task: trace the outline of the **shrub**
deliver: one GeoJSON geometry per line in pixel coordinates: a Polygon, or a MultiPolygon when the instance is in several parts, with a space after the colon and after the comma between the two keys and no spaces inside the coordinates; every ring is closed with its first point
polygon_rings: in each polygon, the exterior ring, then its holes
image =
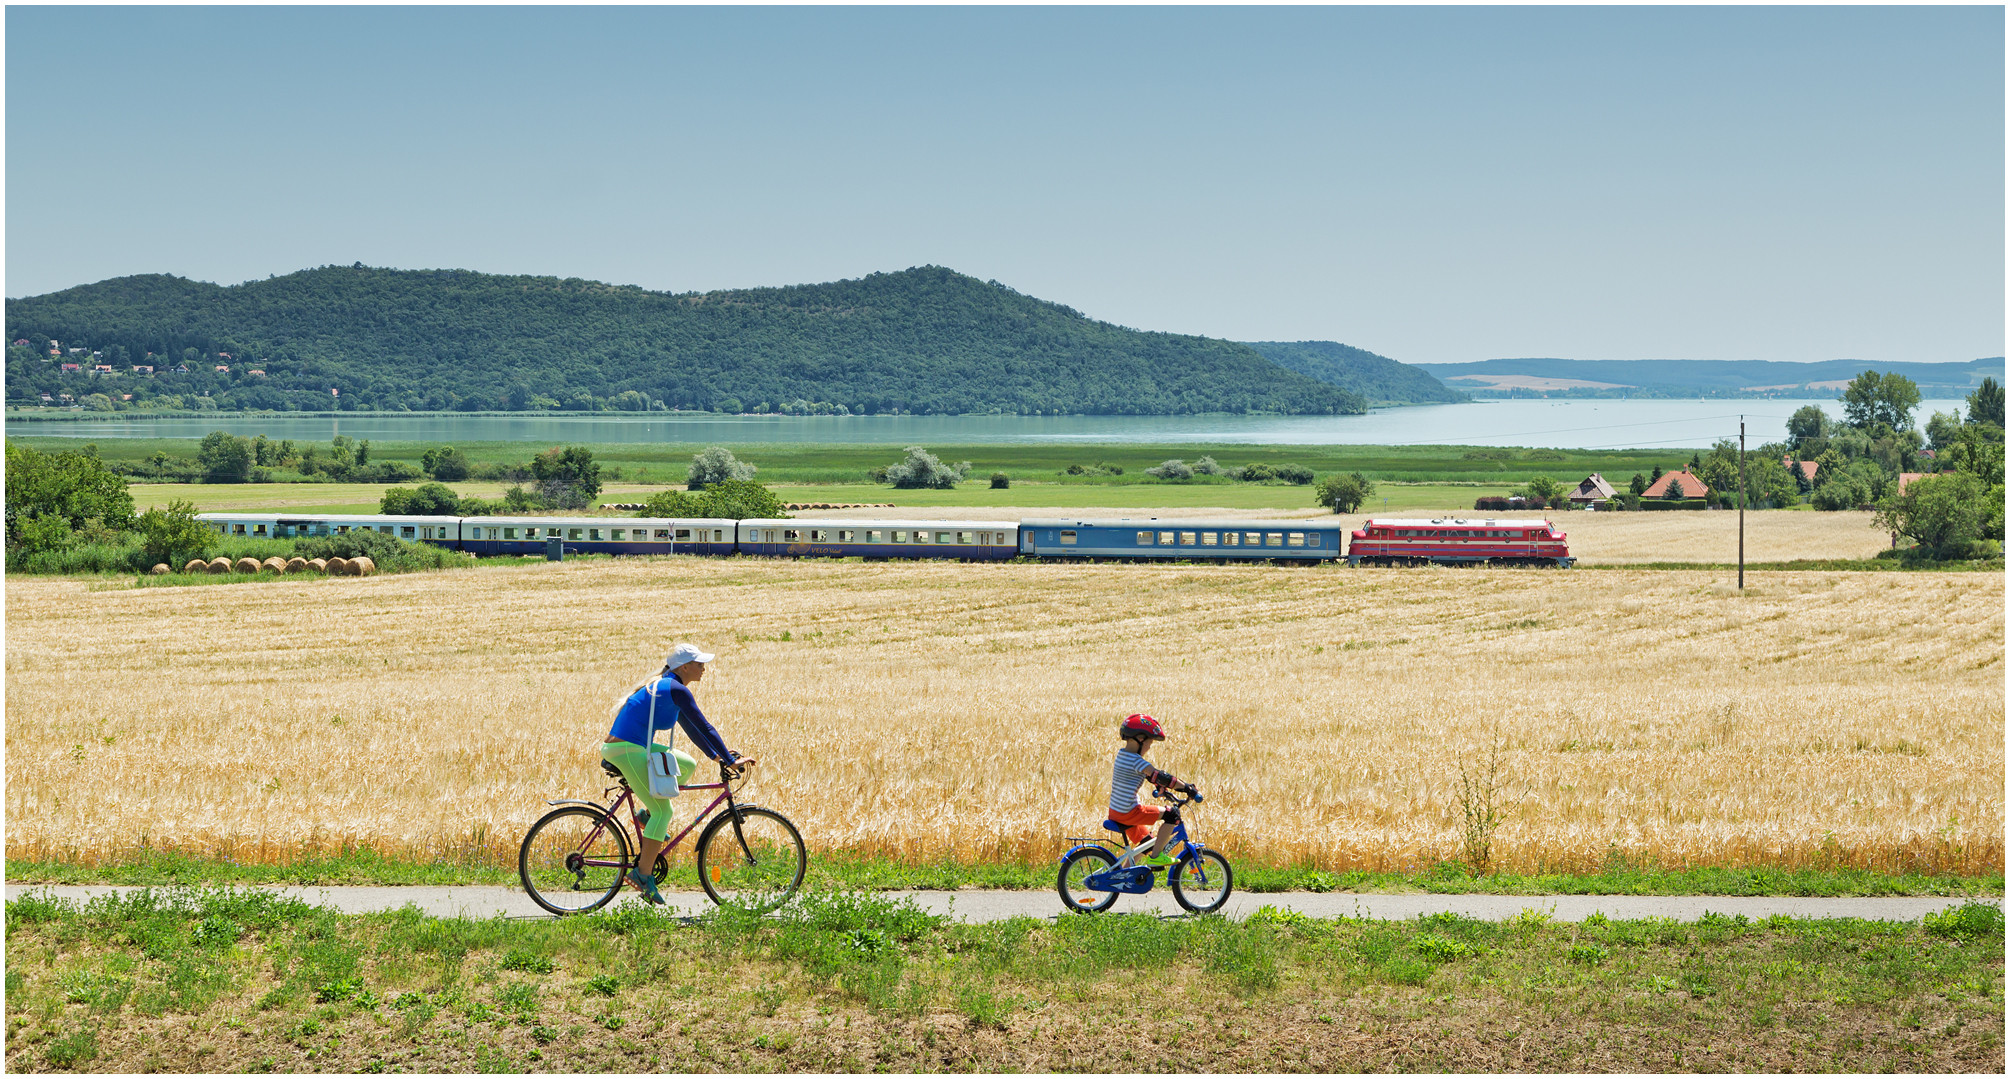
{"type": "Polygon", "coordinates": [[[1010,478],[1005,472],[994,472],[990,478],[990,485],[991,489],[1008,489],[1010,485],[1010,478]]]}
{"type": "Polygon", "coordinates": [[[687,473],[687,485],[694,492],[718,483],[729,481],[751,481],[757,471],[757,466],[737,460],[729,449],[713,445],[695,455],[687,473]]]}
{"type": "Polygon", "coordinates": [[[901,489],[949,489],[963,479],[971,467],[968,461],[952,465],[945,463],[919,446],[906,447],[904,460],[886,467],[883,480],[901,489]]]}
{"type": "Polygon", "coordinates": [[[745,480],[727,480],[713,484],[707,488],[696,516],[727,519],[782,519],[788,516],[781,502],[767,487],[745,480]]]}
{"type": "Polygon", "coordinates": [[[1235,469],[1229,470],[1227,474],[1233,479],[1245,482],[1263,482],[1277,478],[1277,470],[1272,466],[1261,461],[1235,469]]]}
{"type": "Polygon", "coordinates": [[[1314,472],[1308,467],[1299,464],[1287,463],[1276,466],[1275,472],[1276,478],[1290,484],[1297,485],[1310,485],[1314,479],[1314,472]]]}
{"type": "Polygon", "coordinates": [[[657,493],[649,499],[637,516],[647,518],[684,518],[706,516],[700,511],[705,499],[701,496],[673,490],[665,490],[657,493]]]}
{"type": "Polygon", "coordinates": [[[196,519],[197,507],[185,500],[173,500],[167,507],[150,509],[138,517],[137,526],[142,538],[141,549],[147,561],[155,563],[179,564],[190,558],[204,554],[216,533],[196,519]]]}
{"type": "Polygon", "coordinates": [[[1211,456],[1203,456],[1191,465],[1194,473],[1198,475],[1219,476],[1227,473],[1211,456]]]}
{"type": "Polygon", "coordinates": [[[423,516],[460,516],[460,500],[452,490],[437,482],[429,482],[414,490],[395,487],[389,488],[382,497],[379,512],[388,515],[423,516]]]}
{"type": "Polygon", "coordinates": [[[421,456],[421,467],[426,474],[439,481],[454,481],[467,479],[472,469],[469,460],[463,452],[452,446],[441,446],[425,451],[421,456]]]}
{"type": "Polygon", "coordinates": [[[1146,474],[1158,479],[1177,482],[1192,479],[1195,470],[1180,459],[1172,459],[1145,470],[1146,474]]]}

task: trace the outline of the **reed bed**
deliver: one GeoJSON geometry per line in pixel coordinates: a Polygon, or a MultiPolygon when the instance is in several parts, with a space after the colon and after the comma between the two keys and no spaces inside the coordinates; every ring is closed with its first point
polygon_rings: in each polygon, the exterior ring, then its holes
{"type": "Polygon", "coordinates": [[[815,848],[956,861],[1052,858],[1068,835],[1095,834],[1108,794],[1114,723],[1133,710],[1157,714],[1172,733],[1154,759],[1207,789],[1196,828],[1233,857],[1338,870],[1419,867],[1461,856],[1459,777],[1498,745],[1510,813],[1494,839],[1495,864],[1510,870],[1591,869],[1619,860],[1656,866],[1826,866],[1973,873],[2003,869],[2004,578],[1988,574],[1752,573],[1742,596],[1724,572],[1366,571],[1329,568],[879,564],[668,558],[410,574],[345,582],[289,575],[254,589],[93,590],[91,581],[13,577],[7,591],[7,853],[94,863],[147,845],[264,862],[344,849],[505,864],[546,799],[599,794],[598,748],[613,705],[684,638],[720,653],[698,694],[733,746],[764,759],[752,796],[791,815],[815,848]]]}

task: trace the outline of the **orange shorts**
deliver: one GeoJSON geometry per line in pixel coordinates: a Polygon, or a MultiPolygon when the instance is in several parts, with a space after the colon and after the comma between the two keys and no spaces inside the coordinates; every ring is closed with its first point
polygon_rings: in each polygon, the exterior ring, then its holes
{"type": "Polygon", "coordinates": [[[1135,844],[1143,841],[1154,834],[1155,826],[1163,816],[1163,808],[1156,806],[1141,804],[1132,810],[1123,813],[1111,812],[1108,819],[1127,826],[1125,834],[1130,843],[1135,844]]]}

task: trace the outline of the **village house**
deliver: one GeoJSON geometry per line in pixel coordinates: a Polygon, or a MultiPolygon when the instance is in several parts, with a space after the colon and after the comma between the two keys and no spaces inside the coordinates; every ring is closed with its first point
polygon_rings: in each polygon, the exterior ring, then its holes
{"type": "Polygon", "coordinates": [[[266,371],[262,369],[251,369],[246,372],[249,376],[266,377],[266,371]]]}
{"type": "Polygon", "coordinates": [[[112,365],[99,364],[93,367],[94,373],[113,374],[117,373],[112,365]]]}
{"type": "Polygon", "coordinates": [[[224,365],[220,364],[215,366],[215,372],[228,373],[230,369],[229,365],[224,365]]]}
{"type": "Polygon", "coordinates": [[[1594,472],[1587,477],[1569,494],[1568,498],[1573,504],[1582,505],[1610,499],[1616,497],[1616,490],[1598,473],[1594,472]]]}
{"type": "Polygon", "coordinates": [[[25,339],[19,339],[13,342],[15,347],[28,347],[30,343],[29,340],[24,338],[25,339]]]}
{"type": "Polygon", "coordinates": [[[132,371],[136,373],[141,373],[150,375],[154,373],[154,366],[150,365],[132,365],[132,371]]]}
{"type": "Polygon", "coordinates": [[[1788,472],[1805,485],[1811,487],[1819,467],[1819,461],[1796,461],[1790,456],[1784,456],[1782,462],[1788,472]]]}
{"type": "Polygon", "coordinates": [[[1667,473],[1650,485],[1642,495],[1642,499],[1687,498],[1708,498],[1711,489],[1700,479],[1685,469],[1679,471],[1667,473]],[[1670,487],[1675,488],[1676,494],[1670,494],[1670,487]]]}
{"type": "Polygon", "coordinates": [[[64,363],[60,365],[60,370],[64,373],[81,372],[81,365],[76,363],[64,363]]]}

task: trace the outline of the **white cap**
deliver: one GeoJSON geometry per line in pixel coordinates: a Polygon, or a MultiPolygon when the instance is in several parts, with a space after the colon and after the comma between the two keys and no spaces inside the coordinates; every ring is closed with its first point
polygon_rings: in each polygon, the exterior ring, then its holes
{"type": "Polygon", "coordinates": [[[702,651],[694,645],[687,643],[677,643],[670,651],[665,661],[665,670],[672,670],[691,662],[709,663],[716,659],[714,655],[702,651]]]}

